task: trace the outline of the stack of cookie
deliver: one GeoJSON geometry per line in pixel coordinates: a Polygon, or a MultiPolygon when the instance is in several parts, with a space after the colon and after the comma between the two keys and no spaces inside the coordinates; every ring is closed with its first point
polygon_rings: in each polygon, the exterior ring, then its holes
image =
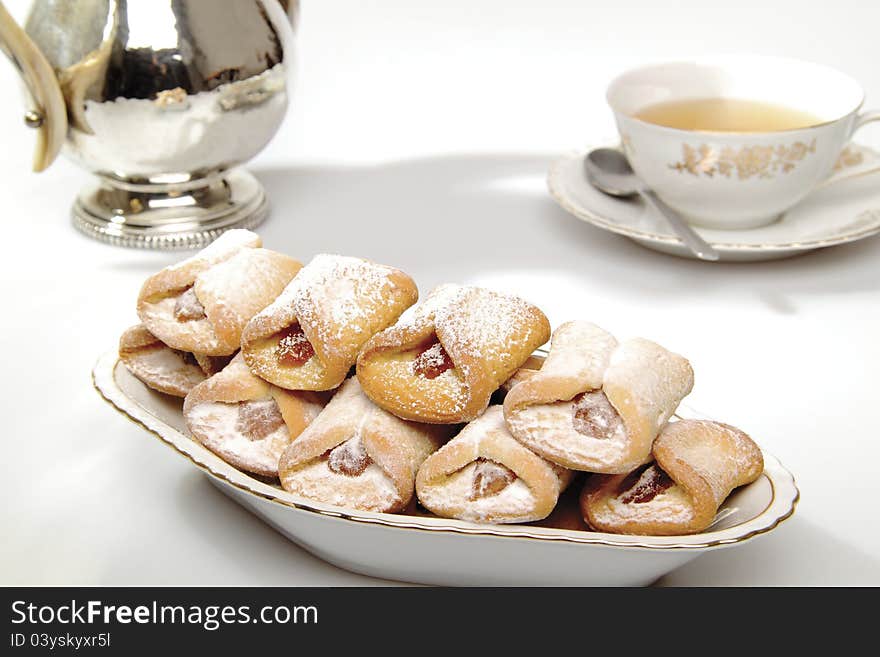
{"type": "Polygon", "coordinates": [[[670,419],[694,383],[688,361],[647,340],[618,341],[594,324],[577,321],[556,329],[546,362],[532,356],[550,337],[550,323],[538,308],[522,299],[481,288],[441,284],[420,305],[414,280],[398,269],[356,258],[323,254],[304,266],[289,257],[262,248],[257,234],[230,230],[202,252],[147,279],[137,302],[142,324],[127,331],[120,340],[120,358],[140,380],[163,393],[185,397],[183,411],[191,436],[238,469],[275,482],[296,495],[341,507],[380,512],[402,512],[416,495],[422,505],[439,516],[489,523],[523,523],[549,516],[577,471],[589,472],[580,500],[585,519],[596,530],[627,533],[676,534],[703,531],[732,489],[756,479],[764,469],[760,451],[742,431],[717,423],[670,419]]]}

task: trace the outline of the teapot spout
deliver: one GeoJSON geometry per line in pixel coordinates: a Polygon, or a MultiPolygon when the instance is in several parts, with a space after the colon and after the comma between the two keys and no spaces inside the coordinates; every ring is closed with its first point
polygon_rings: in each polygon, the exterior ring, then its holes
{"type": "Polygon", "coordinates": [[[30,96],[30,106],[25,116],[26,124],[37,130],[37,142],[35,148],[33,163],[33,170],[38,173],[49,167],[58,155],[65,141],[68,126],[66,104],[56,74],[47,59],[26,33],[15,21],[0,1],[0,48],[12,63],[25,83],[30,96]]]}

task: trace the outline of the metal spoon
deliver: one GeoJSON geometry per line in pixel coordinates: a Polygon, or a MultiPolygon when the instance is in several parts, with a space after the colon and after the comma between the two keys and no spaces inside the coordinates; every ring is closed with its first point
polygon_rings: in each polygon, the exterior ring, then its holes
{"type": "Polygon", "coordinates": [[[584,160],[584,168],[589,181],[599,190],[609,195],[617,197],[628,197],[639,195],[658,210],[665,218],[672,229],[689,249],[700,259],[714,261],[719,259],[719,253],[700,237],[685,221],[679,214],[665,203],[637,177],[624,154],[617,150],[609,148],[599,148],[590,152],[584,160]]]}

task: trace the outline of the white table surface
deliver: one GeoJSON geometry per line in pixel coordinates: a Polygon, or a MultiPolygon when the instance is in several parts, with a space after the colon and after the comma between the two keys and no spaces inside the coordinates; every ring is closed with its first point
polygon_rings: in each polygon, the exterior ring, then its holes
{"type": "MultiPolygon", "coordinates": [[[[250,166],[269,191],[274,211],[262,231],[267,246],[307,259],[321,250],[358,255],[401,266],[426,289],[442,281],[485,284],[517,292],[539,303],[554,324],[573,317],[589,318],[621,336],[644,335],[688,356],[696,371],[696,388],[688,403],[702,412],[742,427],[794,472],[803,496],[796,515],[772,534],[736,548],[708,554],[663,579],[668,585],[880,584],[880,536],[876,471],[880,458],[877,411],[880,402],[880,238],[783,261],[748,265],[708,265],[656,254],[570,218],[547,197],[544,174],[554,156],[614,134],[602,89],[616,71],[636,63],[691,53],[740,50],[805,57],[839,67],[864,81],[870,103],[880,104],[877,40],[880,4],[854,0],[822,1],[767,0],[726,3],[684,0],[674,4],[627,0],[606,3],[461,0],[438,2],[304,0],[296,100],[277,138],[250,166]]],[[[114,347],[120,331],[136,321],[133,302],[142,279],[181,256],[124,250],[92,242],[72,230],[67,207],[87,175],[63,159],[40,176],[29,172],[33,136],[24,127],[12,68],[0,61],[0,214],[4,225],[0,288],[3,300],[3,454],[0,460],[0,584],[180,584],[363,585],[383,583],[330,566],[291,544],[216,491],[187,462],[108,407],[91,388],[90,370],[98,355],[114,347]]],[[[880,130],[862,132],[861,141],[877,146],[880,130]]],[[[28,3],[20,0],[6,3],[21,18],[28,3]]]]}

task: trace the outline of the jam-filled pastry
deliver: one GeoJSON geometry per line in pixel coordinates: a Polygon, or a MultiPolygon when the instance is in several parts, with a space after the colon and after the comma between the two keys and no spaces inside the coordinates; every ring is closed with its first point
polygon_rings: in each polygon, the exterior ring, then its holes
{"type": "Polygon", "coordinates": [[[728,425],[709,421],[682,420],[667,424],[654,443],[653,454],[655,461],[624,475],[596,475],[590,478],[581,495],[581,509],[586,522],[596,530],[615,533],[654,535],[677,535],[701,532],[711,525],[718,509],[734,488],[756,481],[763,471],[763,457],[760,449],[744,432],[728,425]]]}
{"type": "Polygon", "coordinates": [[[316,418],[327,402],[328,395],[316,393],[288,391],[269,384],[252,374],[239,353],[222,371],[194,387],[185,399],[183,411],[188,428],[195,439],[228,463],[241,470],[267,477],[277,477],[279,459],[286,448],[316,418]]]}
{"type": "Polygon", "coordinates": [[[483,415],[466,425],[459,434],[427,459],[419,470],[416,480],[416,491],[420,503],[438,516],[485,523],[517,523],[541,520],[552,512],[561,493],[571,480],[572,472],[544,459],[525,447],[511,436],[505,424],[501,405],[488,407],[483,415]]]}
{"type": "Polygon", "coordinates": [[[281,387],[300,390],[329,390],[341,384],[356,361],[358,353],[371,336],[390,325],[419,298],[417,288],[411,277],[396,269],[358,258],[321,254],[308,263],[275,301],[251,320],[242,335],[242,349],[246,362],[257,375],[281,387]]]}
{"type": "Polygon", "coordinates": [[[289,491],[307,498],[342,507],[379,512],[398,512],[405,508],[413,496],[415,475],[421,463],[449,437],[452,429],[403,421],[376,406],[363,394],[357,379],[351,378],[346,381],[316,420],[287,449],[281,459],[279,469],[282,486],[289,491]]]}
{"type": "Polygon", "coordinates": [[[239,348],[241,332],[247,322],[278,295],[302,266],[297,261],[279,253],[261,248],[260,237],[248,230],[229,230],[199,253],[150,277],[143,285],[138,300],[138,315],[148,330],[171,347],[179,350],[214,356],[232,355],[239,348]]]}
{"type": "Polygon", "coordinates": [[[513,435],[523,444],[551,461],[576,470],[612,474],[626,473],[649,460],[654,439],[693,386],[693,372],[687,360],[648,340],[632,339],[619,344],[609,333],[588,322],[576,321],[561,325],[554,333],[549,354],[539,372],[509,390],[504,402],[505,417],[513,435]]]}
{"type": "Polygon", "coordinates": [[[434,290],[409,316],[405,315],[396,325],[374,336],[358,358],[357,375],[366,393],[376,404],[405,419],[433,423],[458,423],[473,420],[488,406],[492,393],[508,379],[550,335],[549,321],[538,308],[519,298],[494,292],[483,288],[442,285],[434,290]]]}
{"type": "Polygon", "coordinates": [[[121,337],[119,343],[119,358],[131,373],[149,387],[160,392],[179,397],[185,397],[194,386],[221,370],[230,360],[226,357],[214,357],[176,350],[169,347],[151,333],[142,325],[136,325],[126,330],[121,337]]]}

